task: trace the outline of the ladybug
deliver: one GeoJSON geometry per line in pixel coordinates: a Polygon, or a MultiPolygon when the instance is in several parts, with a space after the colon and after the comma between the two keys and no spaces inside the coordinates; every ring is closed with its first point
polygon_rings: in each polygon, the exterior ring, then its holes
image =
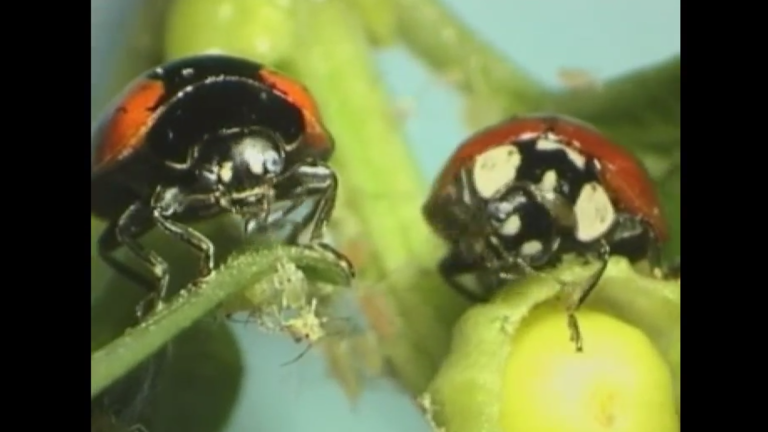
{"type": "Polygon", "coordinates": [[[114,105],[96,125],[92,137],[92,167],[91,196],[92,214],[109,222],[98,242],[99,255],[116,271],[149,288],[156,308],[160,307],[167,291],[169,272],[167,263],[155,253],[142,247],[137,239],[156,226],[201,254],[200,280],[209,275],[214,267],[214,244],[187,224],[227,213],[241,217],[246,230],[270,226],[308,201],[314,201],[310,211],[293,227],[287,242],[325,249],[340,260],[353,276],[354,271],[346,257],[323,241],[324,230],[334,208],[338,186],[337,176],[328,163],[334,149],[334,139],[325,127],[314,99],[303,85],[286,76],[255,62],[225,55],[202,55],[180,59],[147,71],[127,87],[114,105]],[[153,278],[149,279],[110,255],[122,245],[150,270],[153,278]]]}
{"type": "Polygon", "coordinates": [[[652,182],[640,163],[626,150],[609,140],[593,127],[578,120],[561,115],[534,114],[511,118],[480,131],[466,140],[456,149],[437,178],[422,210],[427,223],[449,246],[449,251],[439,264],[439,272],[451,287],[472,301],[485,301],[499,288],[510,281],[556,265],[563,255],[570,253],[597,259],[601,264],[585,283],[577,299],[568,306],[569,324],[577,350],[581,351],[581,339],[574,313],[590,294],[604,273],[610,254],[621,255],[633,261],[647,259],[655,266],[659,262],[661,242],[667,239],[667,229],[652,182]],[[475,276],[475,289],[460,279],[475,276]]]}

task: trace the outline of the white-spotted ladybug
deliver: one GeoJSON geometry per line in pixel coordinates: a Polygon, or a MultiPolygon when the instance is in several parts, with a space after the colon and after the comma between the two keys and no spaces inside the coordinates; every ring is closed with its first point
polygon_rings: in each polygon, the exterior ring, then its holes
{"type": "Polygon", "coordinates": [[[291,213],[308,200],[315,200],[312,208],[296,225],[287,241],[297,243],[308,234],[308,246],[322,248],[332,253],[353,272],[352,266],[343,255],[323,242],[324,230],[334,208],[338,186],[337,176],[327,163],[334,150],[334,140],[323,124],[316,104],[306,88],[292,79],[253,61],[223,55],[203,55],[181,59],[150,70],[131,83],[98,123],[92,137],[92,214],[109,222],[99,241],[99,253],[116,271],[152,289],[157,308],[166,296],[169,272],[167,263],[153,252],[146,249],[136,240],[156,225],[202,254],[200,278],[210,275],[214,264],[214,246],[211,241],[184,224],[228,213],[240,216],[247,227],[262,227],[291,213]],[[150,281],[110,254],[122,244],[151,270],[155,280],[150,281]],[[277,203],[285,206],[275,218],[277,203]]]}
{"type": "Polygon", "coordinates": [[[452,155],[436,180],[430,195],[423,207],[423,213],[431,228],[448,243],[450,251],[439,264],[439,271],[450,286],[473,301],[485,301],[506,282],[555,265],[564,254],[571,253],[597,258],[601,265],[586,282],[578,297],[568,308],[569,323],[577,349],[581,351],[581,340],[574,312],[584,302],[603,274],[610,254],[623,255],[634,261],[648,259],[654,266],[659,264],[660,243],[667,239],[667,230],[651,180],[642,166],[629,152],[609,140],[593,127],[574,119],[558,115],[536,114],[512,118],[480,131],[464,141],[452,155]],[[473,290],[459,279],[466,275],[475,275],[479,289],[473,290]]]}

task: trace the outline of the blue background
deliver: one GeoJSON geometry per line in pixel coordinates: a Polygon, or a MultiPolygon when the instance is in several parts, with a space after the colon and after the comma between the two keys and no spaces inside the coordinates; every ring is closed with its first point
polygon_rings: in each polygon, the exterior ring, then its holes
{"type": "MultiPolygon", "coordinates": [[[[562,68],[584,69],[599,79],[609,78],[680,52],[680,3],[666,0],[625,1],[601,0],[444,0],[480,35],[546,83],[558,86],[557,71],[562,68]]],[[[233,325],[245,353],[246,379],[237,408],[230,421],[230,431],[269,431],[273,432],[314,431],[420,432],[429,430],[410,399],[385,380],[379,380],[368,385],[357,403],[352,407],[338,386],[328,376],[318,354],[311,352],[300,361],[288,367],[279,367],[303,349],[284,336],[261,334],[255,326],[233,325]]],[[[395,98],[412,107],[404,126],[415,155],[426,176],[431,179],[452,148],[467,133],[461,120],[459,98],[444,84],[429,74],[402,49],[383,51],[378,59],[385,80],[395,98]]],[[[92,55],[102,59],[91,63],[92,86],[99,87],[98,80],[109,73],[110,55],[108,41],[92,38],[92,55]]],[[[99,15],[107,4],[114,10],[127,6],[131,1],[125,0],[123,4],[92,0],[93,25],[120,26],[120,14],[99,15]]]]}

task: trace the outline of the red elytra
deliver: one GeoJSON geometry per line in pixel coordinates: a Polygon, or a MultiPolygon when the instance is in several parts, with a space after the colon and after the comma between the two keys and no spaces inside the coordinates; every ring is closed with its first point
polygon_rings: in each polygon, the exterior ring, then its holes
{"type": "Polygon", "coordinates": [[[162,81],[153,79],[143,79],[129,87],[128,91],[120,99],[120,103],[113,111],[110,117],[102,122],[101,128],[97,133],[98,141],[94,147],[94,170],[125,157],[143,143],[144,136],[154,123],[153,119],[161,113],[158,109],[158,103],[165,93],[165,87],[162,81]]]}
{"type": "Polygon", "coordinates": [[[277,71],[255,62],[245,61],[230,62],[218,56],[201,56],[172,63],[149,72],[135,81],[117,98],[118,103],[108,116],[101,119],[99,127],[95,134],[93,169],[96,171],[126,157],[143,145],[146,134],[152,127],[167,105],[190,85],[197,85],[209,79],[227,77],[260,84],[272,90],[275,95],[294,105],[301,111],[305,125],[303,144],[329,153],[333,152],[334,143],[322,121],[316,101],[307,89],[300,83],[277,71]],[[192,66],[196,69],[196,76],[184,77],[184,69],[192,66]]]}
{"type": "Polygon", "coordinates": [[[433,194],[440,194],[460,170],[472,162],[477,156],[490,149],[510,143],[518,137],[528,134],[539,134],[550,132],[566,138],[568,143],[583,154],[594,158],[601,163],[600,177],[604,187],[616,204],[621,209],[640,216],[650,224],[659,240],[664,241],[668,239],[668,231],[652,181],[641,163],[628,151],[610,140],[590,125],[573,118],[560,115],[546,114],[533,114],[512,118],[481,130],[466,140],[451,156],[434,183],[433,194]]]}
{"type": "Polygon", "coordinates": [[[311,145],[321,146],[327,144],[328,140],[328,134],[323,126],[319,109],[317,103],[307,89],[300,83],[271,69],[263,68],[259,73],[261,79],[287,100],[301,109],[305,122],[306,129],[305,136],[305,140],[311,145]]]}

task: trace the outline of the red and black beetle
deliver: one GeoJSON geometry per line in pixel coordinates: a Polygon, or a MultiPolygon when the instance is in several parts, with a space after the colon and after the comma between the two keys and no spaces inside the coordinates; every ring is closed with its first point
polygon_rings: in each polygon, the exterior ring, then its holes
{"type": "Polygon", "coordinates": [[[324,230],[333,210],[338,187],[337,176],[327,163],[334,150],[333,138],[323,125],[318,108],[307,89],[294,80],[252,61],[224,55],[203,55],[181,59],[148,71],[131,83],[97,125],[92,137],[92,214],[109,222],[99,241],[99,254],[117,271],[145,285],[150,285],[159,305],[165,297],[168,283],[168,267],[165,261],[139,244],[137,239],[156,225],[202,254],[200,278],[209,275],[214,264],[214,246],[211,241],[185,224],[229,212],[242,217],[246,227],[263,227],[275,220],[275,203],[284,204],[279,219],[295,210],[305,202],[314,199],[314,205],[289,236],[288,242],[298,242],[307,232],[309,245],[327,250],[339,258],[353,272],[351,265],[344,256],[323,242],[324,230]],[[151,270],[155,279],[151,282],[109,254],[122,244],[151,270]]]}
{"type": "Polygon", "coordinates": [[[667,238],[667,230],[651,180],[642,166],[629,152],[609,140],[593,127],[574,119],[558,115],[535,114],[512,118],[480,131],[464,141],[452,155],[436,180],[430,195],[423,207],[423,214],[432,229],[449,244],[450,250],[439,264],[439,270],[450,287],[474,301],[484,301],[504,283],[554,265],[564,254],[573,253],[597,258],[602,263],[586,283],[577,300],[568,307],[569,322],[580,351],[581,342],[573,312],[584,302],[603,274],[611,254],[623,255],[634,261],[648,258],[654,266],[659,262],[659,244],[667,238]],[[465,275],[476,275],[479,290],[472,290],[458,279],[465,275]]]}

